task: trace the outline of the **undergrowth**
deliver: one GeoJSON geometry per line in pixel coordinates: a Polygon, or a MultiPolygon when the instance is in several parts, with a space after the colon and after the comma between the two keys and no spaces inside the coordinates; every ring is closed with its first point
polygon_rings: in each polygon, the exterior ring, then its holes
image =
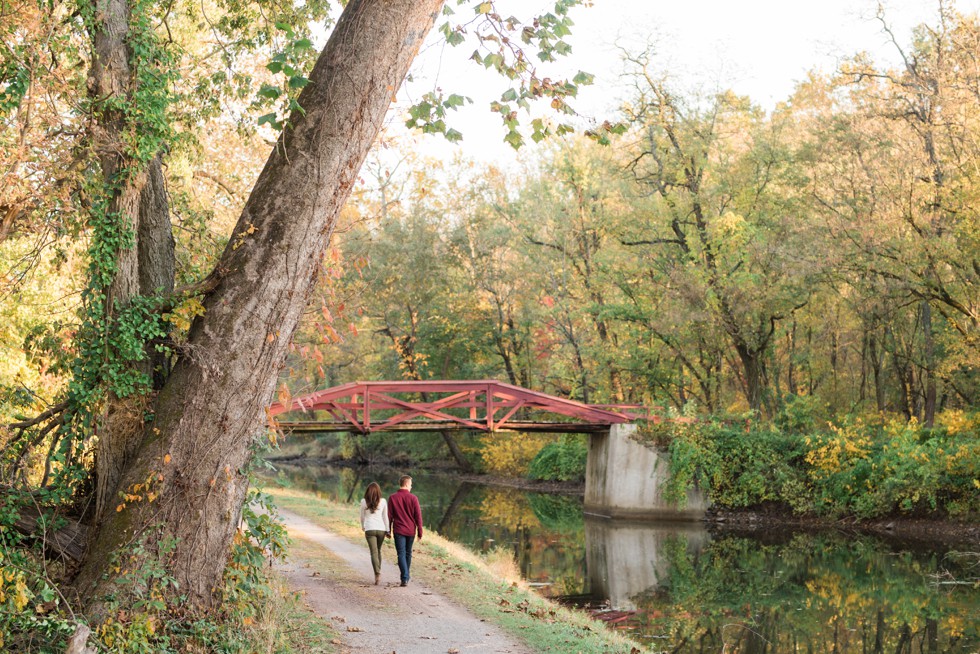
{"type": "Polygon", "coordinates": [[[797,514],[832,518],[851,517],[866,519],[895,515],[932,516],[968,519],[980,513],[980,415],[954,411],[939,415],[936,426],[928,429],[916,423],[884,416],[852,417],[833,422],[782,420],[762,424],[750,416],[714,417],[687,423],[665,423],[645,430],[644,437],[669,449],[671,476],[667,491],[670,498],[682,503],[688,489],[697,484],[717,506],[732,508],[752,507],[767,503],[783,504],[797,514]]]}

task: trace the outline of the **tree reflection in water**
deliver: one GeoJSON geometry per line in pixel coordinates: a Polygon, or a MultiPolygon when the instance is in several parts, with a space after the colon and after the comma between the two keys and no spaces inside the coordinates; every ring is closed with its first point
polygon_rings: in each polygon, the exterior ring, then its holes
{"type": "Polygon", "coordinates": [[[941,579],[976,577],[975,560],[949,553],[897,551],[873,539],[799,535],[782,544],[761,544],[758,540],[731,536],[716,539],[693,556],[684,538],[669,539],[664,548],[669,572],[660,584],[633,599],[639,612],[635,621],[647,640],[671,644],[670,650],[678,652],[777,653],[782,652],[939,653],[974,653],[979,645],[980,592],[969,584],[941,584],[941,579]]]}
{"type": "MultiPolygon", "coordinates": [[[[481,552],[502,548],[511,551],[522,575],[547,596],[587,595],[595,602],[609,601],[614,607],[637,612],[630,621],[618,623],[658,652],[729,654],[820,652],[875,654],[974,654],[980,650],[980,585],[943,582],[977,580],[980,564],[977,555],[956,557],[938,545],[933,551],[889,546],[875,539],[771,532],[768,540],[727,535],[709,536],[699,524],[675,525],[584,519],[580,499],[463,483],[453,477],[413,472],[427,528],[481,552]]],[[[286,467],[279,480],[341,502],[352,502],[352,516],[368,482],[378,481],[386,493],[394,492],[400,472],[286,467]]]]}

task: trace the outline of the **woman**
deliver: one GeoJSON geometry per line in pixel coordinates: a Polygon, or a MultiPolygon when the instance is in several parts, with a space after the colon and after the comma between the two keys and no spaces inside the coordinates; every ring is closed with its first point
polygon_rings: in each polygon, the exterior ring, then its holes
{"type": "Polygon", "coordinates": [[[372,563],[375,575],[375,585],[379,585],[381,565],[381,548],[390,526],[386,500],[382,496],[380,487],[377,483],[373,482],[368,485],[360,506],[360,519],[370,551],[372,563]]]}

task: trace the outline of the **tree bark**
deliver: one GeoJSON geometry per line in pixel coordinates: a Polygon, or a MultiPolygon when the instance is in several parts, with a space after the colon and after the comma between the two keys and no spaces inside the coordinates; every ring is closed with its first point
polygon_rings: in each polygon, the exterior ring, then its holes
{"type": "Polygon", "coordinates": [[[442,430],[440,433],[459,469],[464,472],[472,472],[472,467],[456,441],[448,430],[442,430]]]}
{"type": "Polygon", "coordinates": [[[869,340],[868,345],[870,362],[872,369],[876,410],[879,412],[885,412],[885,391],[883,375],[883,367],[882,358],[879,352],[878,343],[876,333],[869,333],[869,340]]]}
{"type": "Polygon", "coordinates": [[[736,348],[739,358],[743,366],[745,377],[745,395],[750,408],[757,411],[761,411],[763,406],[763,374],[761,357],[760,353],[738,344],[736,348]]]}
{"type": "MultiPolygon", "coordinates": [[[[121,245],[116,255],[116,270],[106,294],[104,311],[110,320],[137,296],[172,291],[174,275],[174,248],[160,157],[153,158],[145,170],[139,171],[140,163],[127,154],[126,137],[127,119],[119,109],[107,108],[94,125],[92,135],[103,178],[112,195],[109,199],[106,218],[113,215],[121,228],[132,235],[132,246],[121,245]]],[[[110,394],[98,423],[98,438],[95,448],[95,520],[100,521],[107,508],[113,503],[123,473],[140,445],[145,398],[122,399],[110,394]]],[[[127,0],[108,0],[98,4],[91,36],[93,52],[88,85],[93,101],[112,108],[110,100],[123,98],[127,103],[136,85],[129,62],[131,54],[127,41],[130,19],[130,7],[127,0]]],[[[134,365],[150,376],[156,368],[166,369],[166,357],[150,349],[145,360],[134,365]]]]}
{"type": "MultiPolygon", "coordinates": [[[[135,295],[160,296],[173,292],[175,269],[175,250],[160,157],[156,157],[150,163],[146,172],[135,181],[142,186],[135,202],[126,202],[130,212],[122,215],[136,235],[136,247],[124,249],[119,254],[120,270],[108,296],[115,305],[109,309],[112,313],[128,304],[135,295]]],[[[105,511],[114,505],[119,482],[125,469],[135,454],[141,440],[147,399],[140,397],[122,399],[112,395],[108,400],[105,414],[100,421],[95,457],[95,522],[102,521],[105,511]]],[[[169,371],[169,359],[165,353],[156,351],[154,342],[146,347],[146,359],[136,365],[153,380],[153,389],[161,389],[169,371]]]]}
{"type": "Polygon", "coordinates": [[[923,380],[924,391],[923,426],[930,428],[934,426],[937,403],[937,386],[935,370],[936,363],[935,358],[935,347],[932,326],[931,307],[928,301],[922,301],[920,307],[920,317],[923,334],[923,354],[924,360],[920,375],[923,380]]]}
{"type": "Polygon", "coordinates": [[[306,113],[295,112],[262,171],[214,273],[217,284],[204,303],[206,313],[193,323],[187,344],[156,401],[155,419],[145,432],[136,458],[126,471],[121,488],[129,490],[149,480],[152,494],[112,512],[98,529],[76,582],[96,618],[102,611],[100,597],[114,590],[110,557],[132,543],[143,541],[148,556],[162,555],[159,544],[170,543],[164,562],[191,606],[210,606],[221,580],[232,538],[239,524],[247,485],[246,468],[252,442],[261,436],[264,413],[335,224],[390,103],[442,5],[442,0],[353,0],[346,6],[298,101],[306,113]]]}

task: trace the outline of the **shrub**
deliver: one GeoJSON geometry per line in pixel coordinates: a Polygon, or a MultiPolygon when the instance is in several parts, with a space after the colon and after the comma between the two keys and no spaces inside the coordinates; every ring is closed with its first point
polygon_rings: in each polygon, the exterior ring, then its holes
{"type": "Polygon", "coordinates": [[[528,471],[528,466],[532,460],[551,438],[540,434],[511,433],[513,434],[496,434],[489,438],[481,452],[483,467],[488,473],[515,476],[525,476],[528,471]]]}
{"type": "Polygon", "coordinates": [[[897,513],[936,512],[959,516],[980,513],[980,478],[980,439],[975,418],[962,414],[947,414],[939,426],[927,430],[913,422],[876,416],[869,419],[853,418],[794,434],[808,424],[806,407],[796,406],[801,412],[769,424],[756,424],[744,416],[722,419],[704,419],[690,425],[670,424],[667,430],[671,477],[666,490],[669,499],[681,500],[689,487],[697,483],[717,505],[733,508],[748,507],[768,502],[782,503],[798,513],[867,518],[897,513]]]}
{"type": "Polygon", "coordinates": [[[587,459],[588,449],[582,438],[576,438],[563,436],[559,441],[547,444],[541,449],[530,463],[528,470],[528,475],[531,479],[565,481],[584,481],[587,459]]]}
{"type": "Polygon", "coordinates": [[[725,420],[704,420],[688,425],[678,424],[673,427],[673,435],[668,446],[671,478],[666,489],[667,498],[682,502],[688,488],[697,483],[713,502],[730,507],[748,507],[766,502],[784,500],[784,488],[794,496],[799,496],[800,472],[794,465],[802,454],[800,439],[784,434],[773,426],[754,427],[749,416],[742,416],[725,420]]]}

